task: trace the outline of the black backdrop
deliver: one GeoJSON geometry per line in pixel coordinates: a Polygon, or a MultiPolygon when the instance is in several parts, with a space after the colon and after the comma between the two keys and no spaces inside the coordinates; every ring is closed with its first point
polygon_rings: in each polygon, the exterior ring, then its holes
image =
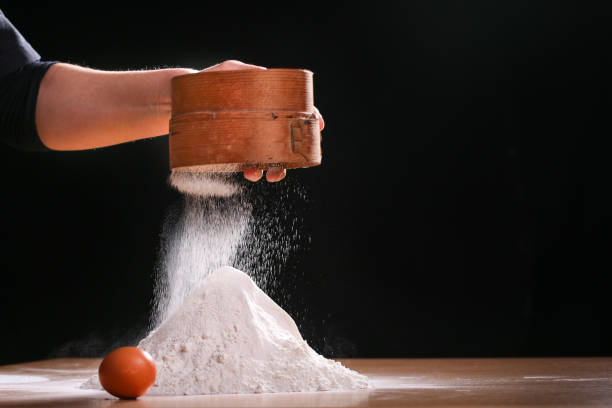
{"type": "MultiPolygon", "coordinates": [[[[284,206],[302,220],[301,247],[292,253],[278,282],[282,293],[272,295],[293,315],[311,345],[328,356],[367,357],[610,355],[612,350],[607,276],[612,265],[609,251],[611,218],[609,142],[610,82],[610,10],[578,2],[484,1],[463,2],[422,0],[409,2],[331,2],[324,4],[293,2],[200,2],[198,6],[176,3],[164,5],[107,2],[77,10],[57,4],[38,7],[4,3],[1,9],[45,59],[69,62],[102,69],[134,69],[179,66],[202,68],[229,58],[271,67],[304,67],[315,72],[315,102],[326,119],[323,166],[291,172],[282,186],[259,184],[250,187],[265,195],[268,206],[284,206]],[[307,199],[289,193],[290,204],[281,196],[296,189],[305,190],[307,199]]],[[[87,152],[24,153],[0,145],[3,243],[0,249],[2,266],[0,364],[65,355],[95,356],[139,338],[147,325],[163,220],[171,207],[180,206],[181,196],[167,187],[168,151],[165,137],[87,152]]]]}

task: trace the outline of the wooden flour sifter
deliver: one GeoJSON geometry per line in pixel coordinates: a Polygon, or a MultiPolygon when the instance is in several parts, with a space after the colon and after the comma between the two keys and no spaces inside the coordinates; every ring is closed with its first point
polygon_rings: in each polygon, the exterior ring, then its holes
{"type": "Polygon", "coordinates": [[[262,169],[277,168],[299,168],[315,166],[321,163],[321,139],[318,119],[314,113],[312,71],[298,69],[270,69],[266,70],[246,70],[202,72],[177,76],[172,79],[172,105],[169,144],[170,168],[175,171],[204,172],[236,172],[251,167],[262,169]]]}

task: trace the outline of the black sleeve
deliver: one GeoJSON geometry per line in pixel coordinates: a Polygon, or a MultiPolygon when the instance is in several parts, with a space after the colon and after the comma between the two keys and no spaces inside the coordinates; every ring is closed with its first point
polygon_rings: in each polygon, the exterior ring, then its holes
{"type": "Polygon", "coordinates": [[[35,121],[36,105],[40,84],[49,67],[56,62],[47,62],[35,61],[21,67],[16,71],[0,78],[0,139],[11,146],[21,150],[38,151],[50,150],[41,141],[37,131],[35,121]]]}
{"type": "Polygon", "coordinates": [[[40,62],[40,56],[21,35],[0,10],[0,140],[18,149],[40,151],[48,150],[40,140],[36,127],[35,120],[36,104],[41,81],[48,69],[54,62],[40,62]]]}

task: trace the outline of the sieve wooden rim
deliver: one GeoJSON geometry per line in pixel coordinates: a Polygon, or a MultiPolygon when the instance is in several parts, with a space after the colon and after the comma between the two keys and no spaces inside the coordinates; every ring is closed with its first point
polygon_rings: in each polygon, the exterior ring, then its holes
{"type": "Polygon", "coordinates": [[[314,113],[312,71],[299,69],[275,68],[264,70],[218,71],[181,75],[172,79],[172,115],[170,121],[169,149],[170,153],[170,167],[174,170],[202,172],[239,171],[249,167],[265,169],[276,167],[295,168],[315,166],[321,163],[320,133],[318,119],[314,113]]]}

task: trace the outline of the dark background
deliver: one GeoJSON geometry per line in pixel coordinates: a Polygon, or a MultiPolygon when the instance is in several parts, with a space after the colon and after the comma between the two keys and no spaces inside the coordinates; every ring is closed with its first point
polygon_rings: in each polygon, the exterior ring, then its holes
{"type": "MultiPolygon", "coordinates": [[[[250,191],[266,197],[267,207],[287,208],[288,216],[301,219],[301,245],[288,259],[273,297],[292,314],[312,347],[328,356],[373,357],[612,355],[611,311],[608,278],[611,269],[610,128],[610,10],[594,3],[515,0],[462,2],[421,0],[408,2],[249,2],[214,2],[131,5],[127,2],[107,2],[77,10],[55,3],[44,8],[4,4],[2,10],[44,58],[104,69],[135,69],[183,66],[202,68],[230,58],[264,66],[307,68],[315,72],[315,102],[327,121],[323,137],[324,165],[291,172],[282,185],[255,184],[250,191]]],[[[2,205],[0,364],[62,356],[96,356],[141,337],[149,319],[163,221],[172,207],[180,206],[181,196],[167,186],[168,151],[165,137],[86,152],[25,153],[0,145],[2,205]]]]}

